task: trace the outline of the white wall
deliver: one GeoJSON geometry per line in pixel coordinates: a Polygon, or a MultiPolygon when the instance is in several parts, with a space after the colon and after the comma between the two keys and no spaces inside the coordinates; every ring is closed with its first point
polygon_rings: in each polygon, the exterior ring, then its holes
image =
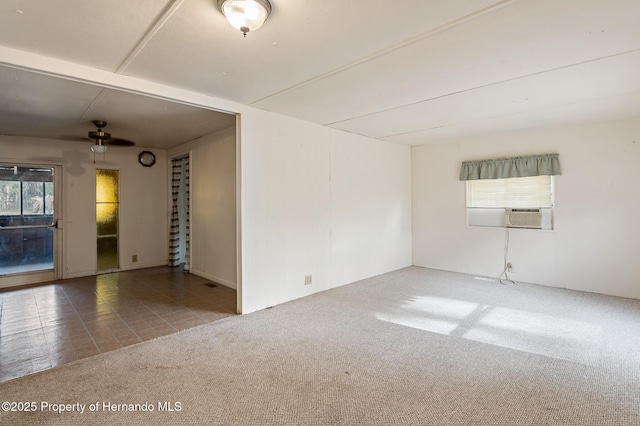
{"type": "Polygon", "coordinates": [[[236,229],[236,135],[235,126],[174,148],[168,151],[168,158],[191,152],[190,175],[191,219],[190,227],[191,231],[190,245],[191,261],[191,273],[201,276],[233,288],[237,288],[236,229]]]}
{"type": "Polygon", "coordinates": [[[352,134],[331,130],[331,286],[341,285],[410,265],[411,253],[411,195],[410,158],[407,147],[383,142],[352,134]]]}
{"type": "Polygon", "coordinates": [[[458,180],[461,161],[553,152],[558,152],[563,174],[556,179],[555,231],[543,231],[510,229],[509,260],[514,264],[515,272],[509,275],[513,280],[640,299],[640,267],[638,261],[640,250],[640,227],[636,224],[640,205],[640,166],[640,120],[636,119],[577,126],[533,130],[522,132],[489,135],[412,148],[413,238],[413,265],[495,277],[502,273],[506,230],[499,228],[475,228],[466,226],[465,197],[465,183],[458,180]]]}
{"type": "Polygon", "coordinates": [[[163,150],[152,150],[157,158],[156,166],[149,168],[142,167],[137,161],[138,153],[145,148],[133,147],[110,147],[104,157],[96,154],[96,164],[89,143],[22,137],[0,136],[0,162],[54,164],[63,166],[62,190],[63,240],[63,278],[91,275],[96,273],[95,172],[96,168],[120,169],[120,265],[122,270],[164,265],[167,261],[167,245],[166,178],[166,156],[163,150]],[[138,255],[138,262],[132,263],[132,255],[138,255]]]}
{"type": "Polygon", "coordinates": [[[242,311],[247,313],[350,282],[411,265],[410,148],[381,142],[256,109],[244,109],[241,121],[242,145],[242,189],[243,276],[242,311]],[[313,275],[313,284],[304,286],[305,275],[313,275]]]}

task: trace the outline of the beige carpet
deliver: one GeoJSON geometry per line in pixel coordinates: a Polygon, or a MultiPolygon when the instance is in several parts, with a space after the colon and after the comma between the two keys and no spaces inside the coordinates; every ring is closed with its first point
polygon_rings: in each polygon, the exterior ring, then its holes
{"type": "Polygon", "coordinates": [[[73,363],[49,371],[0,384],[1,400],[17,402],[11,408],[24,409],[24,403],[33,402],[33,412],[0,412],[0,424],[115,424],[326,425],[334,424],[497,425],[640,425],[640,301],[523,284],[506,286],[465,275],[412,267],[315,295],[249,315],[234,317],[73,363]],[[56,413],[60,408],[85,410],[56,413]]]}

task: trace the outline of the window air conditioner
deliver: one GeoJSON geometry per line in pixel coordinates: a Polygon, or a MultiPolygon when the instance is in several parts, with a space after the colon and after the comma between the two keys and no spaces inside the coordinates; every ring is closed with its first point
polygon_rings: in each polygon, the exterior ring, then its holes
{"type": "Polygon", "coordinates": [[[515,228],[526,228],[541,229],[541,224],[542,214],[540,209],[517,209],[505,208],[505,226],[515,228]]]}

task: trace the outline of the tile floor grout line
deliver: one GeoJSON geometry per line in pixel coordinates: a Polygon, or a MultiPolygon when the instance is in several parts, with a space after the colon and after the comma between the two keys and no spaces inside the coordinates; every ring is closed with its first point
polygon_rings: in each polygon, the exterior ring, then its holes
{"type": "MultiPolygon", "coordinates": [[[[77,310],[76,307],[73,302],[69,297],[64,288],[63,292],[65,296],[69,302],[76,315],[79,319],[85,331],[89,336],[95,347],[99,349],[93,337],[87,328],[85,324],[77,310]]],[[[78,358],[78,355],[75,348],[74,348],[72,344],[71,347],[76,355],[76,358],[80,359],[82,358],[78,358]]]]}
{"type": "MultiPolygon", "coordinates": [[[[124,323],[127,327],[141,342],[144,341],[130,326],[128,322],[121,317],[119,313],[114,310],[109,304],[109,302],[105,301],[103,297],[98,293],[94,291],[94,292],[106,305],[113,314],[117,316],[120,321],[124,323]]],[[[120,343],[120,341],[117,336],[115,336],[111,330],[109,330],[115,339],[120,343]]],[[[96,345],[102,354],[102,349],[101,351],[99,347],[96,342],[96,345]]],[[[84,324],[84,319],[83,322],[84,324]]]]}
{"type": "MultiPolygon", "coordinates": [[[[234,315],[235,299],[231,300],[232,290],[221,292],[200,291],[199,281],[178,275],[160,266],[157,274],[138,274],[137,270],[129,273],[118,273],[118,280],[106,280],[104,290],[99,293],[96,288],[101,276],[82,277],[67,283],[52,283],[29,289],[29,294],[24,296],[19,294],[23,289],[17,289],[15,306],[27,300],[33,301],[34,319],[39,327],[33,330],[19,332],[24,338],[15,356],[11,355],[11,346],[3,345],[6,350],[0,351],[19,371],[3,371],[0,375],[0,382],[113,350],[198,326],[212,323],[222,318],[234,315]],[[109,334],[104,343],[100,338],[99,331],[103,327],[109,334]],[[50,297],[58,299],[49,309],[46,305],[50,297]],[[114,325],[127,335],[117,336],[114,325]],[[90,351],[83,350],[91,344],[90,351]],[[57,347],[57,351],[52,350],[53,345],[57,347]],[[21,357],[25,351],[28,357],[21,357]]],[[[0,296],[0,315],[6,320],[8,297],[4,291],[0,296]]]]}

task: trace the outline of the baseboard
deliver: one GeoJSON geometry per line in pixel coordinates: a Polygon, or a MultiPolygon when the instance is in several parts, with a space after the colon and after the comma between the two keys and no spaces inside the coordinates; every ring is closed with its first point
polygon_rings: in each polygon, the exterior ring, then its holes
{"type": "MultiPolygon", "coordinates": [[[[113,273],[142,269],[157,267],[166,266],[166,262],[161,263],[153,262],[147,262],[145,263],[142,262],[138,263],[133,263],[121,266],[119,269],[117,269],[106,273],[114,272],[113,273]]],[[[63,275],[63,279],[77,278],[82,277],[100,275],[101,273],[94,270],[85,270],[83,271],[76,271],[72,273],[67,273],[63,275]]]]}
{"type": "Polygon", "coordinates": [[[94,270],[85,270],[81,271],[75,271],[71,273],[63,273],[63,275],[62,279],[69,279],[96,275],[96,271],[94,270]]]}

